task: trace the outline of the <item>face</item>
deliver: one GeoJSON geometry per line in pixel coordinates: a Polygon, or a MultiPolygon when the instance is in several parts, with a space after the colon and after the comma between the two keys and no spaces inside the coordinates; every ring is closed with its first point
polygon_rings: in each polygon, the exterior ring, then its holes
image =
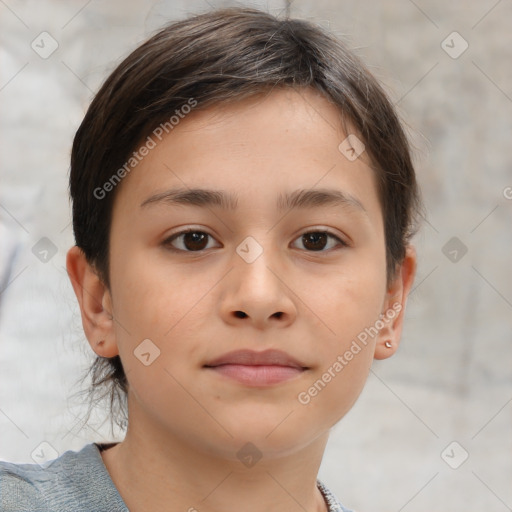
{"type": "Polygon", "coordinates": [[[129,384],[130,429],[143,428],[164,439],[178,440],[230,458],[248,441],[270,457],[293,452],[321,437],[349,410],[362,390],[373,359],[383,343],[383,332],[391,337],[399,307],[392,308],[397,295],[387,287],[384,229],[375,176],[365,153],[355,160],[338,148],[348,135],[342,131],[338,111],[316,92],[283,89],[266,96],[190,113],[122,180],[114,205],[110,237],[111,287],[104,300],[114,319],[105,339],[120,354],[129,384]],[[198,188],[215,193],[193,193],[198,188]]]}

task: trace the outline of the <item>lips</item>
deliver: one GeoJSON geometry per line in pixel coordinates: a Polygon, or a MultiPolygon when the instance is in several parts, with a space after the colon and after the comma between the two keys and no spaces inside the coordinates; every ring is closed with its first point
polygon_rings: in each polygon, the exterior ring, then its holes
{"type": "Polygon", "coordinates": [[[293,367],[301,369],[305,368],[305,366],[284,352],[277,350],[267,350],[262,352],[258,352],[249,350],[238,350],[223,355],[206,364],[207,367],[214,367],[222,365],[232,364],[252,366],[282,366],[293,367]]]}
{"type": "Polygon", "coordinates": [[[225,378],[232,379],[249,386],[263,387],[283,382],[291,379],[300,375],[308,368],[300,362],[286,353],[278,350],[267,350],[262,352],[258,352],[249,350],[238,350],[223,355],[205,364],[204,367],[225,378]]]}

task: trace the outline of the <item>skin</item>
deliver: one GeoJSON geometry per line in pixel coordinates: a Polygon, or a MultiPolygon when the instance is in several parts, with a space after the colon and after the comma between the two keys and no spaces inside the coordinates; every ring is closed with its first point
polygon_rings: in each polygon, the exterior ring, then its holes
{"type": "Polygon", "coordinates": [[[121,356],[129,384],[129,425],[124,441],[101,453],[104,463],[130,511],[236,511],[242,502],[244,511],[324,511],[328,509],[315,483],[330,429],[348,412],[362,390],[374,358],[381,359],[394,355],[400,340],[406,302],[416,271],[416,252],[411,245],[392,285],[387,286],[383,219],[373,170],[369,167],[366,152],[352,162],[337,149],[345,137],[336,108],[314,91],[275,90],[271,94],[188,114],[123,180],[114,204],[111,232],[111,290],[106,288],[75,245],[67,254],[67,269],[80,306],[84,331],[94,352],[103,357],[121,356]],[[291,379],[265,388],[247,386],[203,367],[207,361],[236,349],[265,350],[271,348],[283,350],[309,368],[291,379]],[[155,204],[139,207],[150,195],[176,187],[224,190],[239,196],[236,211],[213,206],[155,204]],[[350,206],[317,206],[278,213],[275,202],[279,194],[310,188],[334,188],[357,198],[365,210],[350,206]],[[391,309],[395,303],[403,307],[306,405],[297,400],[299,393],[306,391],[349,349],[357,335],[391,309]],[[173,240],[174,252],[162,242],[188,226],[211,235],[199,253],[183,236],[173,240]],[[143,339],[151,339],[161,354],[147,367],[133,353],[143,339]],[[248,264],[235,250],[248,235],[255,239],[264,252],[248,264]],[[324,229],[349,244],[345,247],[331,237],[315,252],[301,235],[324,229]],[[263,457],[251,467],[244,465],[235,454],[249,441],[263,457]]]}

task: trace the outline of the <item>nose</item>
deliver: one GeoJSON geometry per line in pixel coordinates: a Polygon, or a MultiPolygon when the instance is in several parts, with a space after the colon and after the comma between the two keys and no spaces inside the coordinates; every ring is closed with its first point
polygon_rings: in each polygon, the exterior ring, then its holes
{"type": "Polygon", "coordinates": [[[275,327],[283,328],[293,323],[297,315],[296,303],[291,299],[295,296],[277,259],[269,256],[270,250],[265,250],[257,259],[251,262],[246,261],[235,252],[233,259],[233,268],[226,278],[225,285],[220,304],[221,314],[225,322],[232,325],[249,324],[260,330],[275,327]]]}

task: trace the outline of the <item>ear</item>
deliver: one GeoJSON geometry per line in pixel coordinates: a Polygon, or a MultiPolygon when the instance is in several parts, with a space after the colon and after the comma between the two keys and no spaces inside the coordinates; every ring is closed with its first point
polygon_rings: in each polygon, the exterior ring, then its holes
{"type": "Polygon", "coordinates": [[[66,266],[68,274],[80,307],[83,327],[90,346],[97,355],[108,358],[113,357],[119,354],[114,330],[112,310],[112,300],[110,292],[100,279],[94,268],[89,265],[82,250],[75,245],[68,251],[66,259],[66,266]]]}
{"type": "Polygon", "coordinates": [[[389,357],[395,353],[398,348],[400,342],[406,306],[407,299],[413,283],[416,271],[417,261],[416,250],[412,245],[408,245],[406,249],[406,254],[404,260],[397,272],[396,277],[389,287],[386,293],[380,318],[382,327],[379,331],[376,343],[374,357],[376,359],[384,359],[389,357]]]}

